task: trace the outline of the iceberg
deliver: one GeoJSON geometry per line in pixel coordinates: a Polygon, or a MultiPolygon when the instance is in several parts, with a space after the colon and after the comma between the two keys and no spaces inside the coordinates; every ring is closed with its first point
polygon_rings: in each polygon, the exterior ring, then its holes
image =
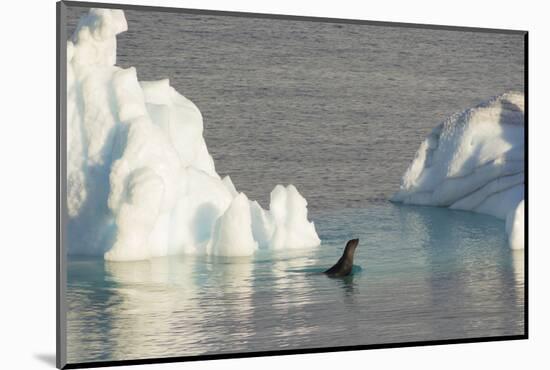
{"type": "Polygon", "coordinates": [[[414,159],[403,176],[399,191],[392,196],[391,201],[420,205],[439,206],[487,214],[505,220],[510,247],[514,249],[524,249],[524,213],[524,94],[516,92],[509,92],[493,98],[461,113],[453,115],[435,128],[421,144],[414,159]]]}
{"type": "Polygon", "coordinates": [[[524,249],[524,201],[522,200],[515,209],[508,214],[506,220],[506,230],[510,246],[513,249],[524,249]]]}
{"type": "Polygon", "coordinates": [[[67,43],[67,173],[68,251],[70,255],[88,255],[101,256],[110,261],[146,260],[153,257],[177,254],[206,254],[228,256],[252,255],[257,249],[311,248],[321,244],[314,225],[307,218],[307,202],[294,186],[277,185],[271,194],[270,210],[266,210],[237,190],[229,176],[221,178],[216,171],[213,159],[209,153],[203,135],[203,119],[200,111],[194,104],[171,87],[168,79],[156,81],[138,81],[135,67],[124,69],[116,66],[116,35],[128,29],[123,10],[92,9],[80,21],[72,37],[67,43]]]}

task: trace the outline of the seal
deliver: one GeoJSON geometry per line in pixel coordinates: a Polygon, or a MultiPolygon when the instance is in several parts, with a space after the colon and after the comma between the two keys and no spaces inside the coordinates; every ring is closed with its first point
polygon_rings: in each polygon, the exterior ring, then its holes
{"type": "Polygon", "coordinates": [[[343,277],[348,275],[352,272],[354,254],[359,242],[359,239],[353,239],[348,241],[344,250],[343,254],[336,264],[324,272],[329,277],[343,277]]]}

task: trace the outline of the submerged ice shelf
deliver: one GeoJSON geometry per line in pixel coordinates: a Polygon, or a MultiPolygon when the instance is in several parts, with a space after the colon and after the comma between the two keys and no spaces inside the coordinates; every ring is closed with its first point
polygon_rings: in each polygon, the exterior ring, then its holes
{"type": "Polygon", "coordinates": [[[92,9],[80,21],[67,47],[67,130],[67,164],[68,252],[74,255],[99,255],[108,260],[127,261],[183,253],[235,256],[251,255],[257,248],[307,248],[319,245],[320,241],[313,224],[307,217],[307,202],[294,186],[277,185],[271,193],[270,208],[266,210],[237,191],[229,177],[220,178],[203,139],[203,121],[200,111],[194,104],[171,87],[167,79],[156,81],[138,81],[135,67],[124,69],[116,66],[116,35],[127,30],[127,23],[122,10],[92,9]]]}
{"type": "Polygon", "coordinates": [[[512,249],[524,249],[524,97],[522,93],[510,92],[491,99],[473,108],[452,116],[435,128],[420,146],[414,159],[402,178],[400,189],[393,197],[393,201],[409,204],[439,206],[488,214],[505,220],[509,243],[512,249]]]}

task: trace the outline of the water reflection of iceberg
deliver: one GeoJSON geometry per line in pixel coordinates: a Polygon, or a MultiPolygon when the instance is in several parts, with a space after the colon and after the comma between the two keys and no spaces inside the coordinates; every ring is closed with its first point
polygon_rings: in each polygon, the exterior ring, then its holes
{"type": "Polygon", "coordinates": [[[72,261],[68,266],[67,272],[69,279],[69,287],[66,294],[67,308],[67,362],[75,362],[113,359],[112,349],[116,340],[104,334],[110,331],[114,324],[105,308],[118,303],[118,298],[112,293],[116,288],[112,281],[104,279],[105,271],[103,263],[90,263],[86,261],[72,261]]]}
{"type": "Polygon", "coordinates": [[[525,255],[523,250],[513,250],[511,253],[512,263],[514,274],[516,285],[519,291],[519,295],[523,298],[524,294],[523,295],[524,287],[524,281],[525,275],[524,277],[525,261],[525,255]]]}
{"type": "Polygon", "coordinates": [[[252,304],[253,286],[253,262],[251,257],[233,257],[229,258],[217,257],[210,257],[208,261],[210,271],[208,291],[201,291],[201,295],[198,301],[199,308],[203,308],[206,331],[210,327],[216,328],[216,336],[221,336],[225,338],[221,342],[210,335],[209,352],[216,346],[218,352],[232,352],[243,351],[247,349],[249,339],[255,330],[252,319],[255,308],[252,304]],[[229,347],[226,343],[231,343],[229,347]]]}
{"type": "Polygon", "coordinates": [[[440,327],[444,327],[457,318],[453,312],[468,312],[468,320],[462,320],[462,325],[454,329],[458,337],[471,335],[479,329],[479,336],[488,335],[492,332],[486,328],[496,330],[507,326],[508,322],[517,321],[522,310],[511,310],[501,313],[501,306],[516,307],[523,305],[523,251],[515,251],[505,248],[489,248],[485,246],[506,244],[504,235],[501,231],[503,227],[499,221],[494,221],[488,216],[459,211],[451,211],[446,209],[427,207],[398,206],[399,211],[407,219],[403,226],[412,224],[417,225],[412,232],[419,234],[415,237],[410,232],[407,238],[411,241],[416,238],[422,247],[421,255],[425,259],[424,264],[429,267],[429,273],[425,277],[431,289],[427,290],[425,298],[419,295],[419,299],[427,299],[427,304],[438,312],[430,324],[434,337],[441,333],[440,327]],[[506,266],[513,265],[515,282],[511,284],[510,275],[497,266],[506,266]],[[475,306],[469,302],[478,302],[475,306]],[[445,216],[448,211],[453,214],[445,216]],[[465,295],[471,299],[464,300],[465,295]],[[411,224],[411,219],[417,220],[411,224]],[[500,314],[493,314],[497,310],[500,314]]]}
{"type": "Polygon", "coordinates": [[[203,327],[203,317],[196,303],[197,289],[193,272],[193,261],[174,258],[163,258],[139,262],[113,263],[106,262],[106,278],[112,280],[116,285],[116,289],[112,292],[118,296],[118,304],[111,307],[107,313],[114,324],[109,336],[113,338],[113,353],[116,358],[135,358],[156,356],[160,357],[173,355],[185,349],[190,354],[197,354],[201,352],[193,344],[199,343],[205,334],[203,327]],[[184,312],[185,320],[178,320],[181,316],[174,313],[181,310],[184,312]]]}
{"type": "Polygon", "coordinates": [[[251,305],[252,287],[252,264],[249,258],[200,258],[190,256],[162,258],[139,262],[106,262],[106,278],[111,280],[116,286],[112,293],[116,295],[118,303],[110,308],[106,313],[114,324],[109,336],[113,338],[113,355],[118,359],[139,357],[146,353],[148,357],[155,356],[194,355],[212,351],[217,341],[220,346],[216,352],[230,352],[245,349],[254,326],[248,324],[253,310],[251,305]],[[223,349],[217,335],[231,338],[232,347],[223,349]],[[217,330],[214,336],[211,328],[226,328],[217,330]]]}

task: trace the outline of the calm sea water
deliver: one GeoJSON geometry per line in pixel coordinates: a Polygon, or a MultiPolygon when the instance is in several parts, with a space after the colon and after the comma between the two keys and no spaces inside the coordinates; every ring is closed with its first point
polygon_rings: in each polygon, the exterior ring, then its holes
{"type": "Polygon", "coordinates": [[[278,253],[261,253],[249,258],[171,257],[131,263],[105,263],[100,260],[73,260],[68,266],[68,327],[69,361],[92,361],[288,349],[509,335],[523,334],[524,285],[523,252],[512,251],[507,247],[503,224],[493,217],[437,208],[378,205],[363,209],[344,209],[323,215],[315,220],[324,244],[315,250],[278,253]],[[353,236],[361,238],[355,261],[355,273],[346,279],[330,279],[319,273],[333,264],[341,255],[344,241],[353,236]]]}
{"type": "MultiPolygon", "coordinates": [[[[523,252],[511,252],[505,243],[503,222],[487,216],[433,208],[397,206],[384,201],[399,187],[399,180],[423,138],[445,117],[504,91],[523,89],[523,41],[522,36],[260,19],[126,11],[130,31],[119,36],[118,65],[135,66],[142,81],[169,77],[172,85],[199,106],[205,121],[205,137],[219,174],[230,174],[238,189],[267,207],[270,190],[278,183],[293,183],[308,200],[310,212],[323,243],[317,250],[266,254],[244,259],[175,257],[137,263],[106,263],[101,260],[73,259],[68,266],[68,352],[70,362],[194,355],[208,353],[235,352],[523,334],[523,252]],[[346,239],[360,237],[354,276],[347,279],[330,279],[316,273],[336,262],[346,239]]],[[[70,7],[68,29],[71,33],[84,9],[70,7]]]]}

